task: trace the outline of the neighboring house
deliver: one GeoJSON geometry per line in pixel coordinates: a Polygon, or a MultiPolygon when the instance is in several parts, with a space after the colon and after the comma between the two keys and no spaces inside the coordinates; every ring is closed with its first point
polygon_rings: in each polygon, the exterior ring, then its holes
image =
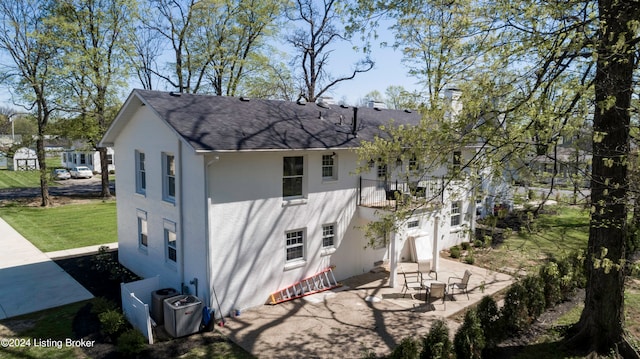
{"type": "Polygon", "coordinates": [[[37,154],[35,150],[23,147],[15,151],[12,157],[7,160],[8,170],[19,171],[39,170],[39,163],[37,158],[37,154]]]}
{"type": "MultiPolygon", "coordinates": [[[[86,146],[73,146],[73,148],[62,151],[61,156],[61,163],[64,168],[72,168],[76,166],[87,166],[95,173],[100,173],[101,169],[100,153],[94,149],[86,146]]],[[[113,148],[107,147],[107,151],[108,171],[115,171],[114,154],[113,148]]]]}
{"type": "MultiPolygon", "coordinates": [[[[404,183],[383,164],[370,160],[370,172],[355,175],[359,162],[355,150],[363,140],[371,141],[380,132],[379,127],[393,119],[396,124],[418,124],[419,113],[375,108],[351,108],[333,105],[133,90],[99,145],[114,147],[118,159],[117,194],[119,261],[143,278],[159,276],[161,285],[196,294],[208,305],[223,313],[264,304],[272,293],[333,265],[338,280],[367,272],[387,260],[394,275],[400,260],[431,259],[433,268],[438,266],[438,251],[470,239],[475,216],[475,199],[466,183],[449,184],[443,193],[439,191],[445,182],[440,178],[447,171],[442,169],[419,181],[404,183]],[[370,247],[361,227],[379,218],[379,211],[393,211],[396,198],[429,197],[430,205],[418,211],[395,233],[388,233],[389,246],[370,247]]],[[[452,161],[471,155],[472,147],[451,155],[452,161]]],[[[395,285],[395,275],[391,276],[391,286],[395,285]]]]}

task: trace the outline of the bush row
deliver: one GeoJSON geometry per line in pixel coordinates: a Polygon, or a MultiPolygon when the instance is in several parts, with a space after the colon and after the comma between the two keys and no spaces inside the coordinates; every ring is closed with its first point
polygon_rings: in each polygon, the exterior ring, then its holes
{"type": "Polygon", "coordinates": [[[146,346],[146,338],[137,330],[129,326],[123,314],[117,308],[116,304],[102,297],[98,297],[93,300],[91,312],[99,317],[101,330],[104,336],[113,343],[115,342],[119,353],[125,357],[130,357],[135,356],[143,351],[146,346]]]}
{"type": "Polygon", "coordinates": [[[455,334],[453,342],[449,340],[449,331],[445,322],[439,320],[434,323],[429,332],[421,341],[413,338],[405,338],[388,357],[396,359],[431,358],[476,358],[491,357],[492,351],[500,341],[517,334],[528,328],[544,310],[570,298],[578,288],[584,288],[586,282],[583,253],[575,253],[561,259],[552,258],[541,267],[538,274],[528,276],[513,284],[506,292],[503,306],[499,309],[494,299],[489,296],[483,297],[476,307],[466,311],[463,323],[455,334]]]}

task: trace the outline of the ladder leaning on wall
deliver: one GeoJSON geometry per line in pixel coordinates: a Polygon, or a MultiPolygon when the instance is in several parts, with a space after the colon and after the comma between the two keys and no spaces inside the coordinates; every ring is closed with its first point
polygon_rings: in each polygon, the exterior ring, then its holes
{"type": "Polygon", "coordinates": [[[323,270],[290,286],[275,292],[270,295],[269,304],[275,305],[284,302],[331,289],[341,286],[342,284],[337,282],[332,270],[336,266],[331,266],[323,270]]]}

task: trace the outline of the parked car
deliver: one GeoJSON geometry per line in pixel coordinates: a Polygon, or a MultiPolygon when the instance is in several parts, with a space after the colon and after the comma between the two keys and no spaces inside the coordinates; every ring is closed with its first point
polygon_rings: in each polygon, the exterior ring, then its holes
{"type": "Polygon", "coordinates": [[[84,166],[77,166],[75,167],[74,167],[70,170],[70,174],[72,178],[92,178],[93,174],[91,170],[88,167],[84,166]]]}
{"type": "Polygon", "coordinates": [[[63,168],[58,168],[60,169],[54,169],[52,172],[52,178],[55,180],[63,180],[70,179],[71,177],[70,172],[63,168]]]}

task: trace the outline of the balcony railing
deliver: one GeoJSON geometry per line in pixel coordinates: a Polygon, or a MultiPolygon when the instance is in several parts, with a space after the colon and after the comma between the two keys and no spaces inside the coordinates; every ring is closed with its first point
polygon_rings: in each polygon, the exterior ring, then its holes
{"type": "Polygon", "coordinates": [[[411,182],[376,180],[360,179],[358,197],[358,205],[366,207],[385,209],[392,210],[397,210],[398,206],[403,203],[428,204],[443,204],[443,192],[444,182],[442,178],[429,178],[417,181],[411,182]]]}

